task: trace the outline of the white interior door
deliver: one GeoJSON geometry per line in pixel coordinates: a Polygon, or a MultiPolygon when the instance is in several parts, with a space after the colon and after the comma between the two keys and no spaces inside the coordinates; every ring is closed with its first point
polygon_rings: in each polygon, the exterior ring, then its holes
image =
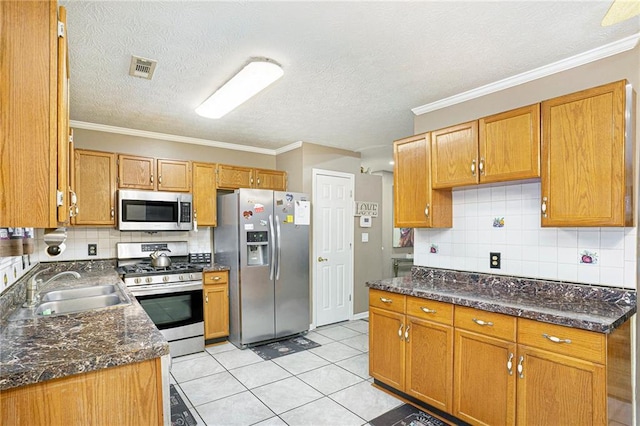
{"type": "Polygon", "coordinates": [[[312,262],[314,266],[314,309],[315,325],[319,326],[347,320],[352,316],[353,270],[353,207],[354,175],[350,174],[313,169],[313,255],[312,262]]]}

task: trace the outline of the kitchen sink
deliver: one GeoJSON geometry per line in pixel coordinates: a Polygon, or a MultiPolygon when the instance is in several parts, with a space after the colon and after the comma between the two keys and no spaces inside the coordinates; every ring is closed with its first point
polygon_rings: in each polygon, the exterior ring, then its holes
{"type": "Polygon", "coordinates": [[[69,299],[73,299],[96,296],[109,295],[113,295],[117,290],[117,286],[114,284],[107,284],[105,285],[101,285],[84,287],[63,289],[50,291],[42,294],[41,301],[43,302],[60,301],[69,299]]]}
{"type": "Polygon", "coordinates": [[[56,316],[66,314],[83,312],[101,309],[105,308],[129,305],[131,302],[129,298],[117,284],[107,284],[105,285],[100,285],[53,290],[42,294],[39,303],[33,307],[23,307],[19,308],[12,314],[8,318],[9,321],[14,321],[56,316]]]}

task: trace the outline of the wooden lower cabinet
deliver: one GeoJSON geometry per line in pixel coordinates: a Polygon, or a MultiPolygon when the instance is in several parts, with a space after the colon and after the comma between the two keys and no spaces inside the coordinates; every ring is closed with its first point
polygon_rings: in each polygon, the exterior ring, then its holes
{"type": "Polygon", "coordinates": [[[205,272],[203,277],[204,285],[204,306],[205,340],[229,336],[229,304],[228,275],[228,271],[218,271],[216,272],[205,272]]]}
{"type": "Polygon", "coordinates": [[[572,328],[393,293],[370,289],[370,374],[376,380],[473,425],[584,425],[632,425],[631,341],[630,320],[609,334],[572,328]],[[612,404],[628,406],[629,410],[611,409],[612,404]]]}
{"type": "Polygon", "coordinates": [[[0,393],[0,424],[8,426],[17,425],[163,425],[162,382],[160,357],[151,360],[74,375],[64,378],[49,380],[36,384],[5,390],[0,393]]]}
{"type": "Polygon", "coordinates": [[[510,357],[515,367],[516,343],[463,330],[455,330],[454,402],[454,409],[453,414],[458,418],[474,425],[515,425],[516,390],[515,375],[509,373],[507,366],[510,357]]]}
{"type": "Polygon", "coordinates": [[[453,344],[453,329],[450,323],[452,317],[450,305],[415,298],[372,291],[370,293],[370,309],[369,313],[370,335],[370,375],[376,379],[405,393],[444,411],[450,411],[452,400],[453,344]],[[374,307],[381,302],[388,305],[389,309],[374,307]]]}

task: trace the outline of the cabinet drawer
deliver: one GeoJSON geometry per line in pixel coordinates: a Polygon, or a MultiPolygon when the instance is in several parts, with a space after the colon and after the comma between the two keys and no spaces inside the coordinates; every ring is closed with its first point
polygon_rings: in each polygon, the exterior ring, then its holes
{"type": "Polygon", "coordinates": [[[464,329],[478,333],[515,342],[516,324],[516,317],[497,313],[489,312],[469,307],[455,306],[455,327],[464,329]]]}
{"type": "Polygon", "coordinates": [[[369,289],[369,305],[375,307],[400,313],[405,313],[406,296],[404,295],[373,289],[369,289]]]}
{"type": "Polygon", "coordinates": [[[208,272],[204,273],[203,278],[203,284],[226,284],[228,281],[228,272],[224,271],[220,272],[208,272]]]}
{"type": "Polygon", "coordinates": [[[449,325],[453,325],[453,305],[448,303],[430,300],[411,296],[407,296],[406,305],[406,314],[415,317],[449,325]]]}
{"type": "Polygon", "coordinates": [[[518,343],[524,345],[535,347],[553,352],[602,364],[606,362],[606,338],[605,334],[531,320],[520,318],[518,320],[518,343]]]}

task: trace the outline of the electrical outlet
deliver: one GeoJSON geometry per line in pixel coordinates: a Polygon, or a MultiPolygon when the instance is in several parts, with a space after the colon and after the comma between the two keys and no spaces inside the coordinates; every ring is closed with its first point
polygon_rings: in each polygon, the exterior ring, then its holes
{"type": "Polygon", "coordinates": [[[88,255],[91,256],[97,256],[97,244],[88,244],[88,255]]]}
{"type": "Polygon", "coordinates": [[[500,269],[501,267],[501,253],[497,252],[490,252],[490,268],[495,269],[500,269]]]}

